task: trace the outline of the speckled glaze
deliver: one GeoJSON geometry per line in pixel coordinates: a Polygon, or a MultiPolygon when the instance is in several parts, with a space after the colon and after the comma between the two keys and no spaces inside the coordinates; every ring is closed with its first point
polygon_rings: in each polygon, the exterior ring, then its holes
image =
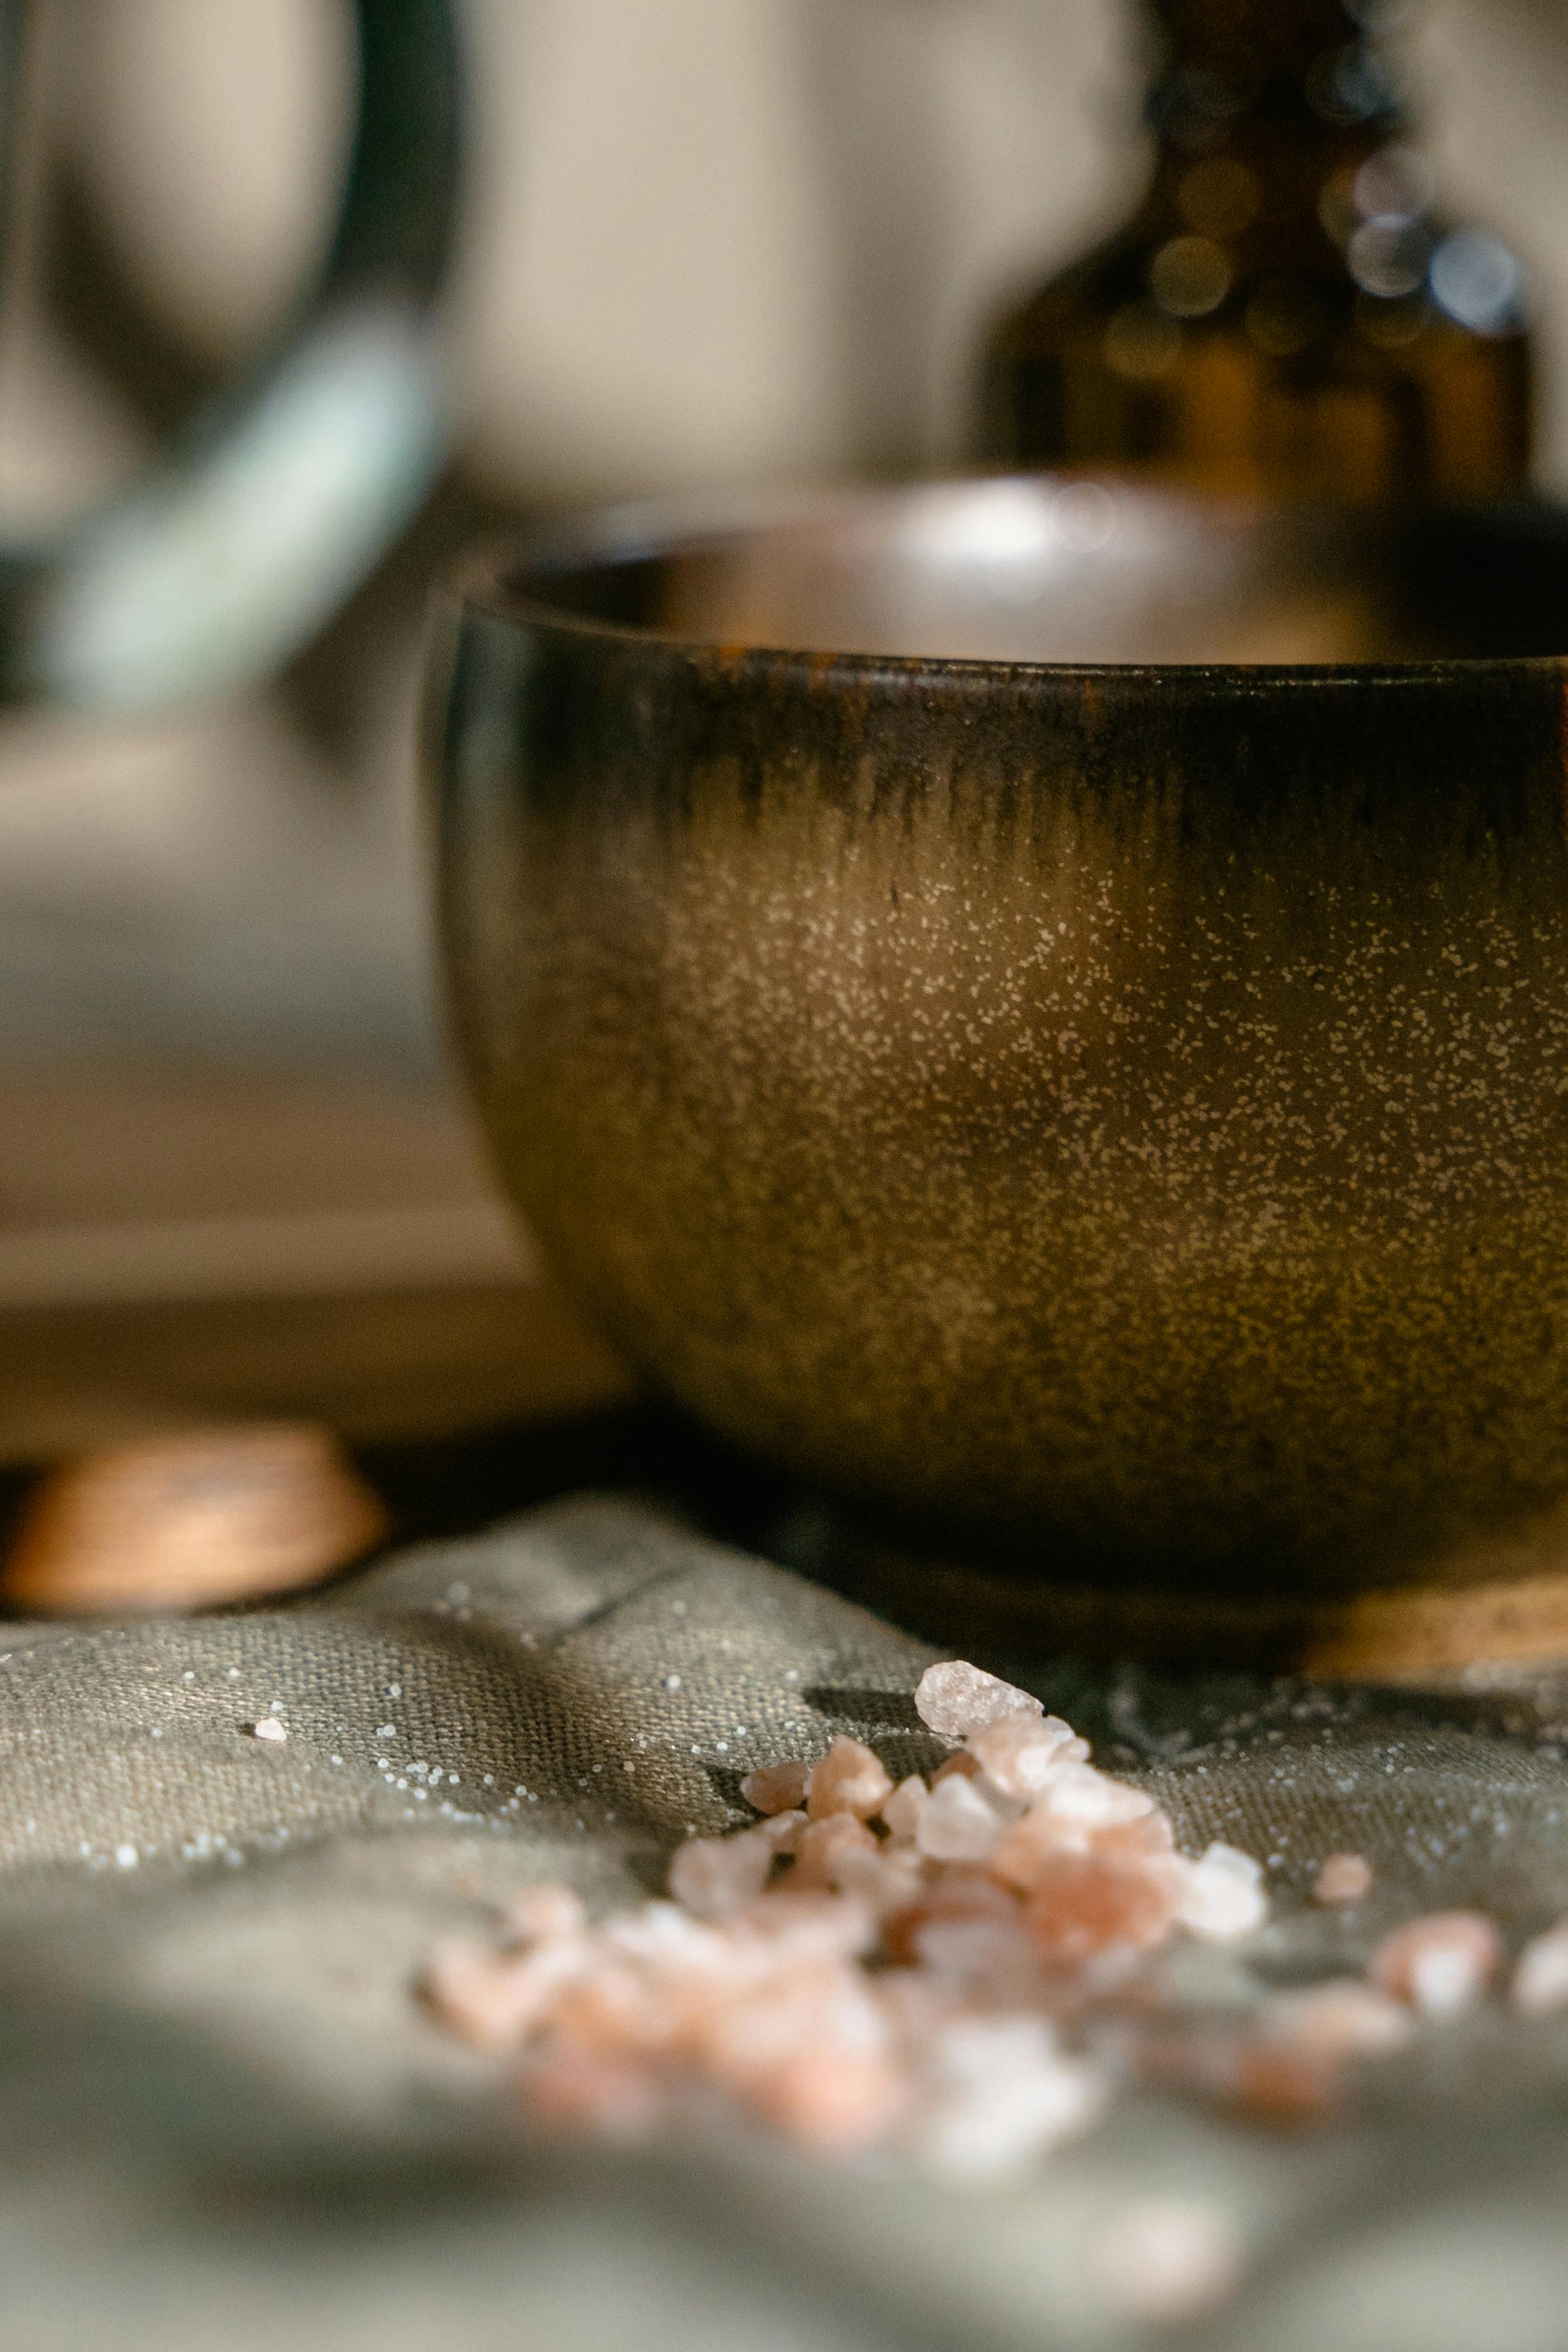
{"type": "Polygon", "coordinates": [[[1333,1592],[1455,1572],[1568,1499],[1568,885],[1563,814],[1566,663],[1542,658],[1309,668],[1077,666],[744,649],[549,608],[559,554],[533,580],[480,566],[453,597],[434,703],[450,984],[475,1090],[500,1170],[564,1277],[620,1345],[713,1426],[928,1542],[977,1548],[1026,1578],[1333,1592]]]}

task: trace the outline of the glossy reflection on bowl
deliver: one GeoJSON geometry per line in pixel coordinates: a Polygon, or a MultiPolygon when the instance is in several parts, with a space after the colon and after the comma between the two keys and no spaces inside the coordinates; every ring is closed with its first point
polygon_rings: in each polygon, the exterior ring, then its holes
{"type": "Polygon", "coordinates": [[[620,1344],[717,1429],[927,1538],[977,1545],[1025,1574],[1334,1589],[1457,1570],[1568,1496],[1568,897],[1563,811],[1568,544],[1550,510],[1392,522],[1312,514],[1269,519],[1095,482],[980,482],[780,503],[760,515],[620,516],[466,573],[451,603],[434,699],[448,968],[471,1077],[501,1171],[564,1276],[620,1344]]]}

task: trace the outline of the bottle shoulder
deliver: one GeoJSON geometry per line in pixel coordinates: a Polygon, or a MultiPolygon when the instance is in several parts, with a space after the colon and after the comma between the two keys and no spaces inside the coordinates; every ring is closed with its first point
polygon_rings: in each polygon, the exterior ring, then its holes
{"type": "Polygon", "coordinates": [[[1154,247],[1141,226],[1129,221],[1067,264],[1009,291],[993,320],[992,341],[997,345],[1031,342],[1038,335],[1142,295],[1154,247]]]}
{"type": "Polygon", "coordinates": [[[1536,392],[1534,350],[1524,319],[1499,310],[1511,267],[1483,234],[1439,224],[1442,234],[1418,268],[1385,269],[1373,292],[1333,249],[1308,268],[1239,252],[1176,250],[1132,223],[1014,303],[1001,315],[981,353],[979,454],[988,464],[1133,466],[1244,494],[1368,498],[1511,496],[1528,482],[1536,392]],[[1445,265],[1437,261],[1449,239],[1460,240],[1445,265]]]}
{"type": "Polygon", "coordinates": [[[1198,339],[1230,333],[1252,343],[1260,354],[1285,362],[1338,348],[1341,357],[1375,366],[1471,345],[1483,352],[1530,344],[1526,271],[1509,243],[1476,221],[1434,209],[1416,225],[1374,222],[1341,245],[1319,226],[1267,224],[1226,240],[1195,234],[1155,200],[1147,200],[1130,219],[1074,260],[1007,299],[993,317],[983,345],[988,364],[1038,358],[1063,341],[1102,333],[1175,349],[1198,339]]]}

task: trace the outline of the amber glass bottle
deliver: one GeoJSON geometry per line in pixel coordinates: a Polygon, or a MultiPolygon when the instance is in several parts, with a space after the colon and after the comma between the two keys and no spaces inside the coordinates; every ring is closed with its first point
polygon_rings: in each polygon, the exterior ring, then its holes
{"type": "Polygon", "coordinates": [[[1157,143],[1153,176],[1134,218],[1106,243],[1033,294],[998,325],[984,352],[982,452],[988,464],[1031,467],[1067,462],[1150,470],[1229,493],[1331,499],[1486,499],[1524,488],[1531,454],[1531,359],[1521,265],[1500,238],[1449,221],[1435,205],[1429,171],[1416,148],[1391,40],[1402,0],[1150,0],[1159,49],[1148,110],[1157,143]]]}

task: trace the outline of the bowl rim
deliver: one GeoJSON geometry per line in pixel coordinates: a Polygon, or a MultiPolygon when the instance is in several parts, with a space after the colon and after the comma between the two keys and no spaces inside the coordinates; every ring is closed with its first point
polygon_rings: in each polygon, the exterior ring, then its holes
{"type": "Polygon", "coordinates": [[[1244,527],[1291,516],[1359,526],[1493,517],[1555,525],[1562,531],[1564,576],[1568,586],[1568,506],[1544,498],[1429,509],[1270,505],[1263,500],[1211,497],[1175,485],[1088,470],[1061,469],[1028,474],[963,474],[882,482],[845,481],[690,492],[580,508],[512,536],[491,536],[448,566],[440,592],[465,612],[573,639],[606,641],[724,669],[760,667],[823,682],[840,675],[862,681],[877,677],[1000,681],[1187,682],[1244,689],[1261,687],[1427,686],[1448,676],[1467,679],[1568,677],[1568,645],[1561,654],[1448,656],[1336,663],[1050,661],[981,656],[877,653],[819,645],[726,639],[601,617],[550,601],[549,579],[701,548],[836,512],[891,505],[922,493],[1087,485],[1244,527]]]}

